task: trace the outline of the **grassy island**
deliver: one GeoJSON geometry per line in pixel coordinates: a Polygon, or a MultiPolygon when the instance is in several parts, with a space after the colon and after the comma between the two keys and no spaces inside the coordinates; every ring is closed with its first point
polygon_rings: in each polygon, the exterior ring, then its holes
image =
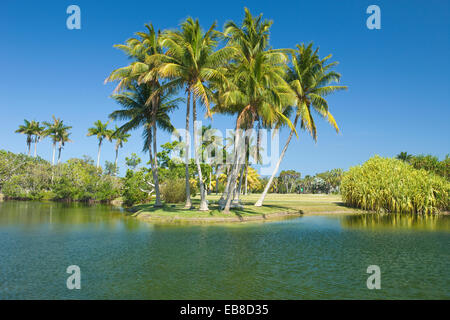
{"type": "Polygon", "coordinates": [[[134,216],[141,220],[153,222],[162,222],[175,223],[179,222],[196,223],[211,223],[234,222],[259,221],[267,221],[285,219],[304,215],[319,214],[346,214],[358,212],[358,210],[346,207],[343,203],[339,195],[307,194],[269,194],[267,197],[267,203],[262,207],[256,207],[252,205],[258,198],[258,194],[244,195],[241,198],[244,209],[234,209],[228,214],[221,211],[217,202],[221,196],[210,195],[208,197],[210,211],[200,211],[196,210],[200,202],[199,197],[193,198],[193,208],[189,210],[184,209],[184,203],[176,204],[166,204],[162,207],[154,208],[153,203],[137,205],[130,209],[130,215],[134,216]]]}

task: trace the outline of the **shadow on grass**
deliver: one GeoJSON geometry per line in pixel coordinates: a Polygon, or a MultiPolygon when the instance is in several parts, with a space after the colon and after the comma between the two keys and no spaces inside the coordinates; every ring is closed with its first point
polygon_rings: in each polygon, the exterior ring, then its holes
{"type": "MultiPolygon", "coordinates": [[[[196,199],[192,199],[192,209],[184,209],[184,203],[174,204],[165,204],[161,207],[154,207],[154,202],[144,204],[136,205],[131,208],[127,209],[127,215],[137,214],[139,211],[149,213],[159,212],[166,213],[172,213],[189,214],[191,211],[193,215],[200,212],[197,209],[201,200],[196,199]]],[[[262,207],[254,207],[254,202],[242,202],[244,207],[239,209],[233,208],[230,209],[230,215],[234,214],[241,220],[243,220],[243,216],[257,216],[261,215],[265,218],[266,214],[285,212],[296,212],[303,213],[302,210],[295,209],[279,205],[271,204],[267,204],[262,207]]],[[[218,203],[216,202],[208,204],[210,211],[205,213],[212,217],[222,212],[218,203]]]]}

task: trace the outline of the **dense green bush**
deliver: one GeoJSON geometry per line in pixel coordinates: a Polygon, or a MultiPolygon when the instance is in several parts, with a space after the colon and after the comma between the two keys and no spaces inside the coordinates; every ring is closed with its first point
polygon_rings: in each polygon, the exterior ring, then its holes
{"type": "Polygon", "coordinates": [[[183,179],[175,179],[171,180],[167,180],[161,187],[161,195],[163,199],[166,203],[178,203],[182,202],[186,200],[186,195],[185,180],[183,179]]]}
{"type": "Polygon", "coordinates": [[[149,193],[146,191],[149,186],[145,184],[147,174],[142,170],[136,171],[128,169],[125,176],[123,180],[123,204],[126,206],[131,206],[135,204],[142,203],[146,202],[149,198],[149,193]]]}
{"type": "Polygon", "coordinates": [[[341,189],[343,200],[349,205],[367,210],[372,210],[380,212],[421,213],[437,213],[443,210],[449,210],[450,183],[445,179],[430,172],[423,170],[418,170],[406,163],[400,160],[375,156],[361,166],[352,167],[344,176],[342,180],[341,189]]]}
{"type": "Polygon", "coordinates": [[[34,158],[20,154],[14,154],[10,152],[0,151],[0,191],[7,198],[13,199],[36,200],[44,199],[53,200],[84,201],[110,201],[120,196],[121,190],[121,179],[109,175],[103,174],[101,170],[95,167],[90,159],[71,159],[65,163],[53,166],[48,162],[39,158],[34,158]]]}

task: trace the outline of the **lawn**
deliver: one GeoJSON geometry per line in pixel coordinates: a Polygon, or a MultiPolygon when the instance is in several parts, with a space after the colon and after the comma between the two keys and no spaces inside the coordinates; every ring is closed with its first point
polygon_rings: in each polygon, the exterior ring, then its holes
{"type": "Polygon", "coordinates": [[[337,195],[305,194],[269,194],[266,199],[262,207],[253,207],[260,194],[241,196],[241,200],[244,205],[244,209],[232,209],[232,214],[226,214],[219,210],[217,202],[221,195],[209,195],[208,198],[210,211],[205,212],[201,212],[196,209],[199,203],[199,196],[192,198],[193,208],[189,210],[184,209],[184,203],[176,204],[166,204],[161,208],[155,209],[152,203],[139,205],[132,208],[133,215],[144,220],[191,220],[195,222],[204,221],[218,222],[222,221],[263,220],[301,215],[304,214],[342,214],[359,212],[358,210],[346,207],[342,202],[341,197],[337,195]]]}

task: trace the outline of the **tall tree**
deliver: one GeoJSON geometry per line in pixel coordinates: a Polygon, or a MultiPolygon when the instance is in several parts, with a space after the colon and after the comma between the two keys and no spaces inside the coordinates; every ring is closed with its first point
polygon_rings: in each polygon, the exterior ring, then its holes
{"type": "Polygon", "coordinates": [[[35,123],[36,123],[33,119],[31,122],[25,119],[24,124],[19,126],[19,128],[14,132],[26,135],[26,143],[28,151],[28,156],[30,156],[31,150],[31,145],[33,141],[33,137],[35,132],[35,123]]]}
{"type": "Polygon", "coordinates": [[[205,195],[199,156],[199,149],[197,133],[197,100],[201,101],[206,108],[207,113],[210,117],[210,90],[207,85],[211,81],[221,81],[226,82],[227,80],[221,68],[234,55],[235,49],[230,47],[226,47],[213,51],[217,48],[219,34],[215,29],[215,23],[204,33],[198,21],[188,17],[181,25],[181,30],[167,31],[162,34],[162,44],[167,50],[164,55],[153,55],[153,60],[159,63],[158,71],[161,76],[171,80],[165,85],[179,88],[184,87],[187,96],[186,117],[186,149],[185,153],[186,189],[186,207],[191,207],[189,180],[189,150],[190,144],[189,140],[190,104],[192,99],[192,105],[194,141],[194,157],[198,173],[201,199],[199,209],[202,211],[209,210],[205,195]]]}
{"type": "Polygon", "coordinates": [[[329,111],[329,107],[325,96],[337,91],[347,89],[347,86],[331,85],[329,83],[339,82],[341,75],[334,71],[330,71],[338,62],[326,63],[331,58],[331,54],[322,59],[319,58],[318,49],[313,50],[313,43],[306,45],[297,45],[297,50],[292,53],[292,66],[287,75],[287,80],[292,91],[296,98],[295,105],[296,110],[294,123],[288,138],[279,158],[272,174],[263,192],[254,206],[262,206],[264,200],[268,192],[286,152],[299,120],[301,129],[308,131],[316,142],[317,138],[317,132],[311,109],[315,110],[318,115],[326,119],[334,128],[339,133],[339,129],[335,120],[329,111]]]}
{"type": "Polygon", "coordinates": [[[160,32],[156,32],[152,24],[145,24],[147,31],[135,33],[137,37],[128,39],[125,45],[115,45],[120,49],[130,58],[134,60],[130,65],[113,71],[104,82],[119,80],[115,92],[132,89],[137,85],[145,84],[147,93],[151,93],[144,102],[150,114],[144,131],[149,139],[148,141],[153,142],[153,154],[150,145],[144,150],[149,151],[153,177],[155,184],[155,191],[156,197],[155,206],[161,206],[159,188],[158,173],[157,150],[157,119],[162,99],[166,99],[171,90],[166,87],[161,88],[161,84],[159,76],[157,72],[156,65],[159,61],[150,59],[154,56],[162,54],[162,50],[160,32]]]}
{"type": "MultiPolygon", "coordinates": [[[[288,86],[284,79],[286,69],[287,55],[281,50],[275,50],[269,49],[269,32],[272,21],[262,20],[262,14],[254,18],[246,7],[245,9],[245,17],[240,27],[231,21],[226,24],[224,34],[228,41],[227,46],[234,48],[236,53],[232,63],[228,69],[231,78],[230,85],[224,90],[222,95],[219,99],[225,108],[239,110],[236,122],[236,130],[253,128],[255,122],[262,121],[268,125],[281,121],[292,125],[283,113],[284,107],[289,106],[293,98],[288,86]]],[[[226,186],[226,200],[224,208],[225,213],[229,212],[233,195],[236,188],[236,181],[241,163],[245,155],[238,153],[243,139],[237,133],[234,148],[233,166],[226,186]]]]}
{"type": "Polygon", "coordinates": [[[96,167],[99,168],[100,164],[100,160],[101,148],[103,140],[109,136],[110,132],[107,128],[109,122],[103,123],[99,120],[96,120],[98,121],[94,122],[94,127],[88,128],[88,131],[87,136],[96,136],[98,140],[98,149],[97,162],[96,167]]]}
{"type": "MultiPolygon", "coordinates": [[[[144,83],[139,85],[135,82],[128,85],[128,90],[121,93],[112,95],[112,98],[123,107],[123,109],[112,112],[109,117],[114,120],[123,120],[128,121],[117,130],[127,132],[142,127],[144,128],[143,133],[144,142],[143,151],[149,152],[150,162],[152,167],[153,181],[155,185],[155,206],[162,206],[160,198],[159,185],[156,163],[153,155],[157,153],[156,146],[154,142],[152,151],[152,143],[155,137],[152,130],[153,124],[153,110],[155,110],[151,104],[149,105],[147,102],[153,93],[152,87],[144,83]]],[[[183,99],[178,98],[173,100],[171,92],[161,95],[158,102],[159,104],[156,115],[156,124],[160,129],[171,132],[175,129],[170,121],[169,113],[177,108],[177,103],[183,99]]]]}

